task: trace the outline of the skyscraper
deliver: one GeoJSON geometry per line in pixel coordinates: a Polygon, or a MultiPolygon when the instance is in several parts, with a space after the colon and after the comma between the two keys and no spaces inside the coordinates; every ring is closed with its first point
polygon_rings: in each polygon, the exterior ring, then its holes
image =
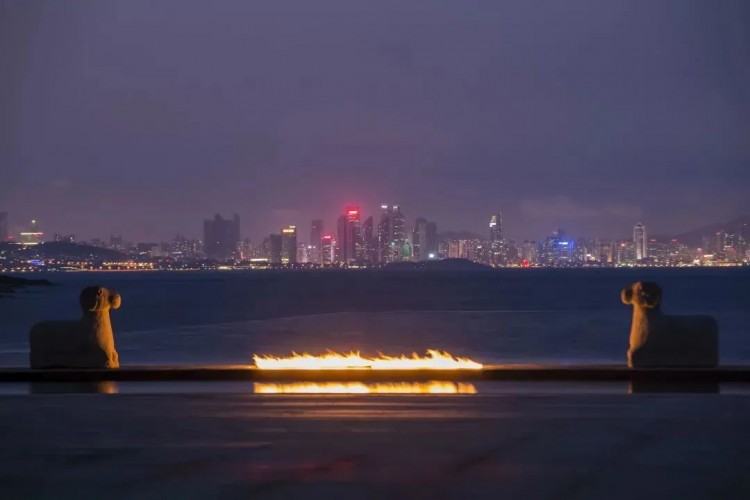
{"type": "Polygon", "coordinates": [[[313,219],[311,225],[308,260],[313,263],[322,263],[322,257],[321,242],[323,234],[323,221],[320,219],[313,219]]]}
{"type": "Polygon", "coordinates": [[[334,252],[334,258],[335,262],[342,263],[346,263],[346,252],[345,247],[347,224],[347,220],[346,215],[340,215],[337,220],[337,227],[336,238],[334,241],[335,245],[334,252]]]}
{"type": "Polygon", "coordinates": [[[502,213],[492,214],[489,223],[489,254],[484,258],[489,257],[489,264],[496,265],[502,265],[506,263],[505,249],[503,229],[502,213]]]}
{"type": "Polygon", "coordinates": [[[275,264],[280,264],[282,257],[282,236],[279,234],[270,234],[269,237],[269,259],[270,263],[275,264]]]}
{"type": "Polygon", "coordinates": [[[403,244],[406,240],[406,222],[405,217],[402,213],[399,206],[394,206],[393,209],[394,210],[393,217],[393,241],[403,244]]]}
{"type": "Polygon", "coordinates": [[[542,265],[553,267],[565,267],[570,265],[573,261],[575,250],[575,242],[565,237],[565,232],[561,227],[553,231],[553,235],[548,237],[539,244],[538,259],[542,265]]]}
{"type": "Polygon", "coordinates": [[[0,212],[0,242],[4,242],[8,240],[8,217],[6,212],[0,212]]]}
{"type": "Polygon", "coordinates": [[[194,258],[198,256],[199,252],[198,245],[196,240],[190,240],[179,234],[173,239],[168,252],[175,258],[180,259],[194,258]]]}
{"type": "Polygon", "coordinates": [[[503,224],[502,217],[501,213],[497,213],[492,215],[490,219],[489,226],[489,238],[490,242],[500,242],[504,239],[503,228],[503,224]]]}
{"type": "Polygon", "coordinates": [[[378,252],[380,262],[386,263],[401,260],[404,254],[403,250],[407,242],[405,218],[398,205],[381,205],[381,219],[378,226],[378,252]]]}
{"type": "Polygon", "coordinates": [[[222,259],[227,259],[232,258],[235,254],[240,237],[240,224],[238,215],[234,214],[232,219],[224,219],[222,216],[217,214],[213,219],[204,221],[204,251],[209,258],[222,259]]]}
{"type": "Polygon", "coordinates": [[[647,237],[645,225],[640,222],[634,226],[633,237],[633,241],[635,248],[635,257],[636,261],[644,259],[648,257],[647,242],[647,237]]]}
{"type": "Polygon", "coordinates": [[[415,260],[422,261],[437,257],[438,252],[437,227],[435,223],[427,222],[425,218],[420,217],[416,219],[414,229],[412,235],[412,246],[413,256],[415,260]]]}
{"type": "Polygon", "coordinates": [[[297,261],[297,231],[296,226],[288,226],[281,229],[281,264],[295,264],[297,261]]]}
{"type": "Polygon", "coordinates": [[[321,239],[321,264],[328,265],[334,262],[335,257],[334,254],[335,244],[334,240],[333,235],[327,234],[329,235],[323,235],[321,239]]]}
{"type": "Polygon", "coordinates": [[[427,250],[426,246],[427,234],[427,222],[425,218],[420,217],[416,219],[412,236],[412,246],[413,258],[418,261],[427,259],[427,250]]]}
{"type": "Polygon", "coordinates": [[[521,251],[522,265],[534,265],[538,263],[538,246],[536,241],[525,240],[522,244],[521,251]]]}
{"type": "Polygon", "coordinates": [[[363,248],[360,221],[360,211],[358,206],[347,206],[344,213],[339,217],[337,226],[338,234],[337,245],[338,251],[337,260],[342,263],[352,263],[362,259],[362,252],[363,248]]]}
{"type": "Polygon", "coordinates": [[[629,264],[633,263],[636,259],[636,251],[634,242],[626,240],[619,243],[616,249],[616,263],[621,265],[625,264],[629,264]]]}
{"type": "Polygon", "coordinates": [[[723,259],[725,253],[725,249],[727,237],[727,232],[722,229],[716,233],[715,248],[714,252],[718,258],[723,259]]]}
{"type": "Polygon", "coordinates": [[[435,222],[428,222],[426,229],[426,238],[427,258],[429,259],[436,258],[438,254],[438,248],[439,244],[438,239],[437,226],[435,222]]]}
{"type": "Polygon", "coordinates": [[[363,253],[362,257],[364,261],[371,263],[377,262],[377,247],[374,232],[374,226],[373,217],[369,216],[365,221],[362,226],[363,253]]]}
{"type": "Polygon", "coordinates": [[[385,263],[389,261],[389,247],[392,236],[392,228],[390,214],[390,209],[388,205],[381,205],[381,217],[378,225],[377,238],[378,262],[385,263]]]}

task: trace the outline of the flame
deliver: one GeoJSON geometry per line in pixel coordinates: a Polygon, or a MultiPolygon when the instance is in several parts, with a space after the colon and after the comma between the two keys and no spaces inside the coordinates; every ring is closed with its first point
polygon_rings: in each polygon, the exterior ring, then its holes
{"type": "Polygon", "coordinates": [[[253,359],[257,368],[265,370],[332,370],[355,369],[390,370],[425,369],[449,370],[460,369],[468,369],[477,370],[482,369],[483,365],[467,358],[459,358],[438,350],[427,350],[427,356],[421,357],[414,352],[410,358],[404,355],[393,357],[381,354],[377,357],[372,358],[362,357],[359,352],[351,352],[347,354],[341,354],[333,352],[317,356],[306,353],[298,354],[293,352],[291,357],[282,357],[253,355],[253,359]]]}
{"type": "Polygon", "coordinates": [[[476,394],[477,390],[473,384],[435,381],[416,383],[367,383],[356,382],[334,383],[290,383],[286,384],[264,383],[254,383],[254,393],[259,394],[476,394]]]}

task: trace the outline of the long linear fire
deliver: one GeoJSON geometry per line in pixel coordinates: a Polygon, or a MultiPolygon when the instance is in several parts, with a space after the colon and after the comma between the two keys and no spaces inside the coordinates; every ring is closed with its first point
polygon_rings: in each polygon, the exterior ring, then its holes
{"type": "Polygon", "coordinates": [[[301,354],[293,353],[288,357],[282,357],[254,355],[253,359],[257,368],[263,370],[336,370],[359,369],[384,370],[457,370],[461,369],[478,370],[483,368],[482,364],[467,358],[455,357],[446,352],[432,349],[426,351],[426,356],[420,356],[414,352],[411,356],[402,355],[393,357],[382,354],[376,357],[364,357],[358,352],[353,352],[341,354],[331,351],[323,355],[301,354]]]}
{"type": "Polygon", "coordinates": [[[321,383],[309,382],[287,383],[254,383],[254,393],[259,394],[477,394],[477,389],[472,383],[459,383],[443,381],[430,381],[426,382],[369,383],[357,382],[331,382],[321,383]]]}

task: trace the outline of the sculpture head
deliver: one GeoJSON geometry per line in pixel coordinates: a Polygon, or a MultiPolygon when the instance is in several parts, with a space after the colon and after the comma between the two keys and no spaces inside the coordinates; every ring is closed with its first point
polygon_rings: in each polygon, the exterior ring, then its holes
{"type": "Polygon", "coordinates": [[[83,289],[80,295],[80,304],[84,312],[90,312],[105,311],[111,309],[118,309],[121,304],[121,298],[119,294],[104,287],[98,286],[91,286],[83,289]]]}
{"type": "Polygon", "coordinates": [[[661,301],[661,288],[654,282],[641,282],[640,281],[632,284],[621,291],[621,299],[624,304],[651,309],[657,308],[661,301]]]}

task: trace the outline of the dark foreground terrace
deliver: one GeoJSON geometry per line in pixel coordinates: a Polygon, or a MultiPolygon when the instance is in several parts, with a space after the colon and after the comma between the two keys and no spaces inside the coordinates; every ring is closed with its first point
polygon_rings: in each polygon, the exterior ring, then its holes
{"type": "Polygon", "coordinates": [[[201,381],[39,382],[9,382],[6,370],[0,396],[0,498],[70,497],[75,498],[401,498],[750,498],[750,386],[742,381],[676,380],[665,386],[663,375],[631,380],[615,374],[609,380],[523,381],[464,380],[475,389],[469,394],[395,395],[371,394],[259,394],[268,380],[201,381]],[[117,394],[87,393],[96,390],[117,394]]]}

